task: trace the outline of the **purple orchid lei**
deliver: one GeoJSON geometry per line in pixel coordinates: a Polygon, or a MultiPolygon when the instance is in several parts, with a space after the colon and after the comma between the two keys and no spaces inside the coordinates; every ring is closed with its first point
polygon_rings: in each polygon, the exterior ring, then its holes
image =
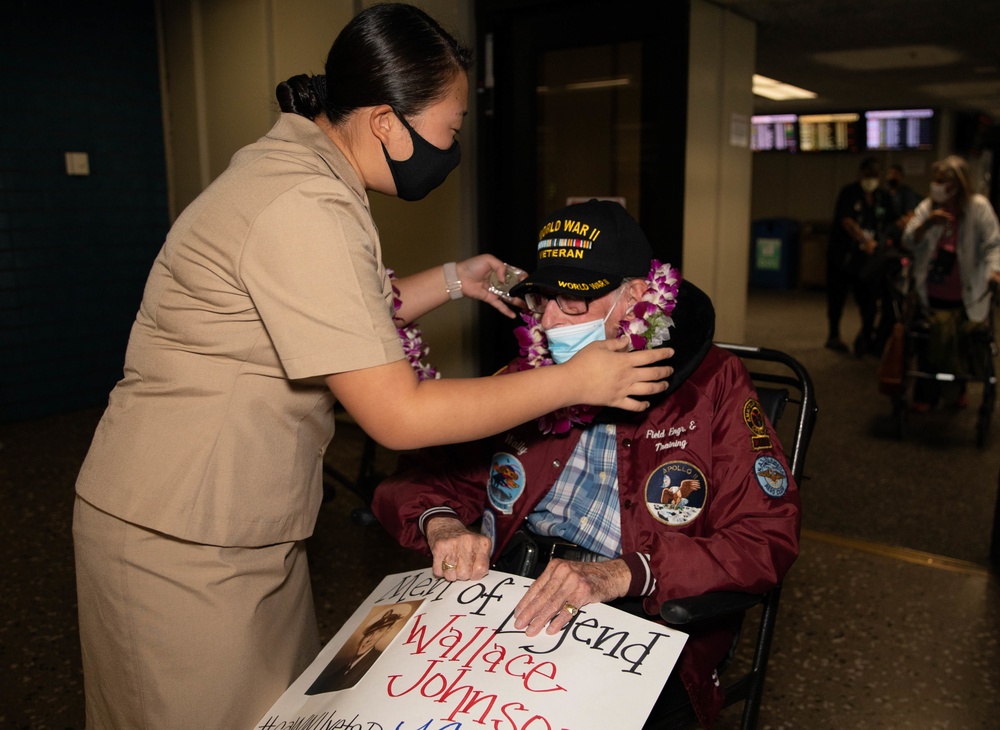
{"type": "MultiPolygon", "coordinates": [[[[415,322],[405,326],[396,326],[404,351],[405,357],[415,372],[419,381],[441,378],[440,372],[420,359],[428,355],[429,347],[424,344],[422,337],[422,331],[415,322]]],[[[393,296],[393,322],[398,322],[396,315],[402,303],[400,292],[395,283],[395,271],[388,268],[386,270],[392,286],[393,296]]]]}
{"type": "Polygon", "coordinates": [[[662,264],[654,259],[651,264],[651,269],[647,277],[647,289],[633,308],[634,318],[630,320],[620,320],[619,325],[619,337],[628,337],[631,350],[648,349],[656,347],[669,340],[669,330],[674,324],[671,314],[675,308],[681,277],[679,272],[668,264],[662,264]]]}
{"type": "MultiPolygon", "coordinates": [[[[669,340],[669,330],[674,324],[671,314],[674,310],[681,278],[677,269],[653,259],[647,279],[647,289],[632,309],[635,318],[619,320],[618,337],[627,340],[629,350],[649,349],[660,345],[669,340]]],[[[539,316],[530,312],[522,312],[520,316],[527,326],[514,330],[521,352],[516,366],[516,370],[526,370],[553,364],[539,316]]],[[[538,419],[539,430],[543,433],[564,434],[575,425],[584,425],[592,421],[599,408],[588,405],[576,405],[557,410],[538,419]]]]}

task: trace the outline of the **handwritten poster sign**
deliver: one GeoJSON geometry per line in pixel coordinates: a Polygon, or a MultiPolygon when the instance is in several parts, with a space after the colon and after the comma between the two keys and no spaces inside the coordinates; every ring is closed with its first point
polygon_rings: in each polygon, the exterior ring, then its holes
{"type": "Polygon", "coordinates": [[[684,645],[687,635],[603,604],[588,605],[558,634],[529,637],[514,628],[513,609],[530,584],[530,579],[493,571],[479,581],[449,582],[435,578],[429,569],[387,576],[311,664],[253,728],[261,730],[565,730],[605,727],[625,730],[641,728],[684,645]]]}

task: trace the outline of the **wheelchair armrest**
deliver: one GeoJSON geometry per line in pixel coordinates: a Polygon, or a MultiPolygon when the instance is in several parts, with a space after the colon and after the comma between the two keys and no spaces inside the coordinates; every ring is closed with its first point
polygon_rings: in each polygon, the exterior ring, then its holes
{"type": "Polygon", "coordinates": [[[739,592],[713,592],[697,596],[681,598],[664,602],[660,608],[660,615],[668,625],[684,626],[743,613],[763,601],[766,594],[754,594],[739,592]]]}

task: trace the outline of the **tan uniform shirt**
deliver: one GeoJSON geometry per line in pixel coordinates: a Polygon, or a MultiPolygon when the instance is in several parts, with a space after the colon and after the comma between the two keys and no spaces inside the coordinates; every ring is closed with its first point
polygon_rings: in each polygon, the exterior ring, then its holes
{"type": "Polygon", "coordinates": [[[257,546],[306,538],[312,532],[321,499],[322,456],[334,432],[333,397],[320,376],[386,364],[404,356],[392,318],[392,293],[365,191],[346,159],[313,121],[285,113],[266,136],[236,153],[229,168],[179,216],[153,266],[129,341],[123,377],[113,391],[76,484],[79,495],[99,509],[128,521],[190,541],[221,545],[257,546]]]}

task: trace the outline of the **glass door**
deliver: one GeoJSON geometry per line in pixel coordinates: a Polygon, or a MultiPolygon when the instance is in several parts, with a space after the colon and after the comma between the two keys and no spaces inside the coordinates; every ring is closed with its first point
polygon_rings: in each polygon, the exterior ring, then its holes
{"type": "MultiPolygon", "coordinates": [[[[689,23],[689,2],[652,3],[623,0],[558,1],[480,0],[477,4],[477,135],[478,198],[477,213],[480,249],[528,270],[534,266],[538,224],[547,214],[573,201],[595,197],[618,199],[643,226],[658,258],[681,265],[689,23]]],[[[517,353],[511,327],[521,326],[484,307],[479,318],[480,366],[483,372],[493,372],[517,353]]]]}
{"type": "Polygon", "coordinates": [[[594,197],[618,200],[638,220],[640,208],[641,94],[642,81],[641,42],[633,41],[576,48],[543,51],[540,55],[536,105],[538,112],[537,137],[538,201],[535,214],[539,218],[562,206],[594,197]]]}

